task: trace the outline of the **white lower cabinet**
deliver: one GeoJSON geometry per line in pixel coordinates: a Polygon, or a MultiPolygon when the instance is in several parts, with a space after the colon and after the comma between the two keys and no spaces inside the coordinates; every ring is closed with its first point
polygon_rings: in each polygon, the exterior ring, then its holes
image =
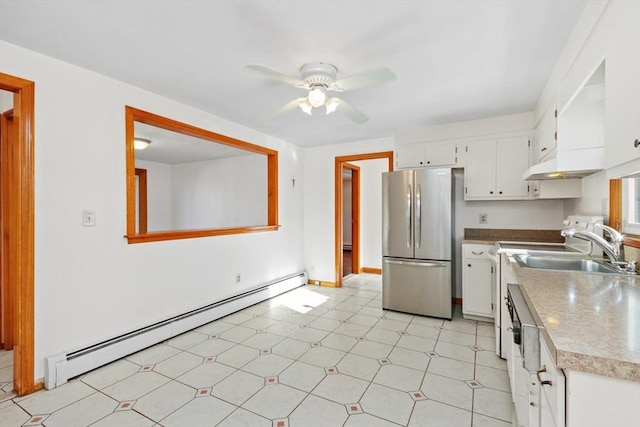
{"type": "Polygon", "coordinates": [[[554,364],[549,351],[541,334],[540,339],[540,367],[538,370],[538,376],[541,388],[540,409],[540,426],[560,427],[565,425],[565,378],[561,369],[557,368],[554,364]]]}
{"type": "Polygon", "coordinates": [[[467,244],[463,244],[462,301],[462,310],[464,318],[469,318],[492,321],[494,316],[493,293],[493,265],[491,260],[488,256],[488,252],[493,246],[489,245],[467,244]]]}

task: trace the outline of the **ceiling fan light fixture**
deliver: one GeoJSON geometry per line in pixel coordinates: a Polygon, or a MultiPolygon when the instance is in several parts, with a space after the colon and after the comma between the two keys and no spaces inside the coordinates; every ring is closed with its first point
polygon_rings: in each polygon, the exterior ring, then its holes
{"type": "Polygon", "coordinates": [[[326,110],[326,114],[329,114],[335,111],[339,105],[339,102],[337,98],[329,98],[325,103],[326,110]]]}
{"type": "Polygon", "coordinates": [[[146,149],[151,142],[149,139],[141,138],[136,138],[138,137],[134,138],[134,149],[139,150],[141,150],[146,149]]]}
{"type": "Polygon", "coordinates": [[[316,108],[324,105],[326,98],[326,94],[324,88],[320,86],[315,86],[310,90],[307,98],[311,106],[316,107],[316,108]]]}
{"type": "Polygon", "coordinates": [[[312,113],[312,108],[313,108],[310,102],[309,103],[309,99],[305,98],[304,100],[299,103],[299,106],[303,112],[309,115],[313,114],[312,113]]]}

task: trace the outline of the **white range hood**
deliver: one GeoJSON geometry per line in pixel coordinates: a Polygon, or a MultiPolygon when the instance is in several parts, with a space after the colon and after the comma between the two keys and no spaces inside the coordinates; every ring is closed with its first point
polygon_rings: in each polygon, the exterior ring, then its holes
{"type": "Polygon", "coordinates": [[[523,175],[523,180],[545,180],[550,179],[581,178],[596,173],[604,169],[604,147],[558,151],[556,157],[530,167],[523,175]]]}

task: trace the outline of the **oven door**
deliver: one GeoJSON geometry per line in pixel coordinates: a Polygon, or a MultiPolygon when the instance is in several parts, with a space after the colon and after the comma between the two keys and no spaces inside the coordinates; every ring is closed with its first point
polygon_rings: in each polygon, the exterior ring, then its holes
{"type": "Polygon", "coordinates": [[[520,291],[518,286],[509,284],[508,287],[506,308],[507,312],[506,321],[510,347],[505,351],[507,358],[507,362],[517,427],[539,427],[539,420],[540,386],[535,373],[537,366],[530,369],[530,365],[539,364],[538,328],[531,321],[531,315],[520,291]]]}

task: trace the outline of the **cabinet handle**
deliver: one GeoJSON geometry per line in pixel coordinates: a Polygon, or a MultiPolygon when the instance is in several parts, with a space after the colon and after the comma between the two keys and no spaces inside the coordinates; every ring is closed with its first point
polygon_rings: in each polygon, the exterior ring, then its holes
{"type": "Polygon", "coordinates": [[[640,146],[640,140],[638,139],[637,138],[634,142],[634,147],[637,148],[640,146]]]}
{"type": "Polygon", "coordinates": [[[472,267],[472,265],[471,264],[467,264],[468,267],[472,267]]]}
{"type": "Polygon", "coordinates": [[[477,251],[472,251],[472,254],[476,255],[480,255],[484,254],[484,251],[476,252],[477,251]]]}
{"type": "Polygon", "coordinates": [[[543,152],[547,150],[547,147],[543,147],[541,150],[542,152],[543,150],[543,152]]]}
{"type": "Polygon", "coordinates": [[[499,191],[499,194],[503,194],[503,192],[501,191],[499,191]]]}
{"type": "Polygon", "coordinates": [[[552,385],[552,381],[548,380],[542,380],[540,374],[543,373],[547,372],[546,367],[546,365],[543,365],[539,367],[536,374],[538,379],[539,380],[541,385],[547,385],[551,386],[552,385]]]}
{"type": "Polygon", "coordinates": [[[494,194],[494,191],[490,191],[490,194],[494,194]]]}
{"type": "Polygon", "coordinates": [[[430,161],[427,161],[427,164],[430,164],[430,161]]]}

